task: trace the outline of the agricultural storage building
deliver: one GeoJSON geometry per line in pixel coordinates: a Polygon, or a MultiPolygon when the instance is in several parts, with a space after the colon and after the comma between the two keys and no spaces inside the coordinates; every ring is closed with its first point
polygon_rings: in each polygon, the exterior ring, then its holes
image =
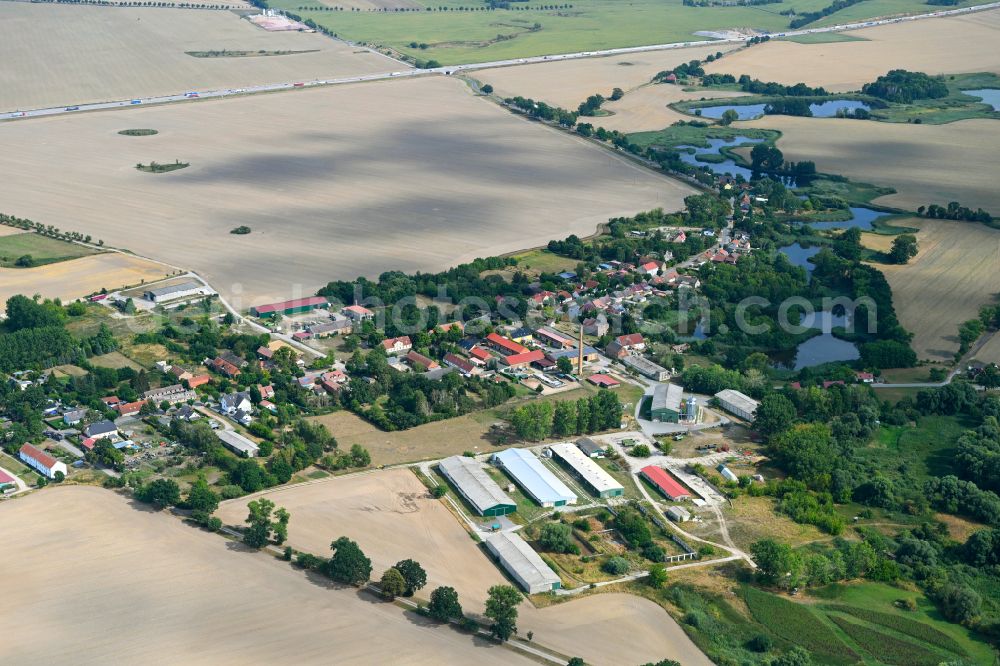
{"type": "Polygon", "coordinates": [[[664,422],[677,423],[680,419],[683,410],[682,401],[682,387],[669,383],[657,385],[654,390],[650,407],[650,419],[655,422],[664,422]]]}
{"type": "Polygon", "coordinates": [[[729,389],[726,389],[714,395],[723,409],[739,417],[749,421],[754,420],[754,415],[759,403],[741,392],[729,389]]]}
{"type": "Polygon", "coordinates": [[[250,315],[262,318],[273,318],[276,314],[287,315],[309,312],[315,309],[328,307],[329,303],[325,297],[314,296],[305,298],[261,305],[250,308],[250,315]]]}
{"type": "Polygon", "coordinates": [[[516,508],[516,504],[485,471],[480,463],[471,458],[460,456],[452,456],[441,461],[438,467],[440,472],[481,516],[499,516],[514,512],[516,508]]]}
{"type": "Polygon", "coordinates": [[[590,458],[600,458],[605,456],[607,447],[588,437],[584,437],[576,441],[576,444],[585,455],[590,458]]]}
{"type": "Polygon", "coordinates": [[[533,594],[551,591],[561,588],[561,579],[545,563],[539,555],[516,533],[506,532],[499,532],[488,537],[485,542],[488,549],[503,567],[527,593],[533,594]]]}
{"type": "Polygon", "coordinates": [[[210,295],[216,292],[202,284],[194,281],[188,281],[183,283],[171,286],[147,290],[144,294],[144,298],[155,303],[198,295],[210,295]]]}
{"type": "Polygon", "coordinates": [[[234,431],[229,431],[221,430],[216,432],[216,436],[221,440],[224,445],[238,455],[249,458],[256,457],[259,448],[258,445],[245,437],[234,431]]]}
{"type": "Polygon", "coordinates": [[[666,513],[667,517],[675,522],[686,522],[691,519],[691,515],[689,511],[683,507],[679,506],[669,506],[665,513],[666,513]]]}
{"type": "Polygon", "coordinates": [[[571,443],[559,443],[549,447],[556,458],[569,467],[575,476],[581,479],[591,492],[600,498],[617,497],[623,495],[624,487],[575,445],[571,443]]]}
{"type": "Polygon", "coordinates": [[[57,472],[61,472],[64,476],[67,474],[67,468],[65,464],[30,444],[24,444],[19,451],[19,458],[24,462],[47,478],[51,479],[54,478],[57,472]]]}
{"type": "Polygon", "coordinates": [[[625,365],[646,377],[658,381],[666,381],[670,376],[669,371],[657,364],[641,355],[627,355],[620,361],[625,365]]]}
{"type": "Polygon", "coordinates": [[[576,503],[577,499],[575,494],[547,468],[543,465],[539,459],[528,450],[512,448],[493,455],[493,462],[504,469],[530,497],[544,507],[556,507],[576,503]]]}
{"type": "Polygon", "coordinates": [[[673,501],[678,501],[691,498],[691,493],[685,487],[676,480],[664,469],[656,466],[651,465],[641,469],[640,473],[645,478],[669,499],[673,501]]]}

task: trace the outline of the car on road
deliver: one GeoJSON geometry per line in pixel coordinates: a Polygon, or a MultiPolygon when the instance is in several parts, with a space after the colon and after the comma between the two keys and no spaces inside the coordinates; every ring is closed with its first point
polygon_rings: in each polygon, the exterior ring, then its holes
{"type": "Polygon", "coordinates": [[[132,105],[135,105],[142,104],[142,100],[138,99],[134,99],[130,101],[131,106],[132,105]]]}
{"type": "Polygon", "coordinates": [[[78,106],[70,106],[65,108],[65,111],[75,111],[79,110],[80,107],[78,106]]]}

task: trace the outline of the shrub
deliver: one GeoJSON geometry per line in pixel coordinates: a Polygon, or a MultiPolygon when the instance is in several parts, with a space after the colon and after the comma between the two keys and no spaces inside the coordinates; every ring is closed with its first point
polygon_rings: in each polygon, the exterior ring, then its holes
{"type": "Polygon", "coordinates": [[[747,649],[759,653],[765,653],[771,650],[773,645],[773,642],[769,636],[765,634],[759,634],[747,642],[747,649]]]}
{"type": "Polygon", "coordinates": [[[610,558],[603,564],[602,569],[609,574],[620,576],[628,572],[629,568],[629,563],[625,558],[618,556],[614,556],[610,558]]]}

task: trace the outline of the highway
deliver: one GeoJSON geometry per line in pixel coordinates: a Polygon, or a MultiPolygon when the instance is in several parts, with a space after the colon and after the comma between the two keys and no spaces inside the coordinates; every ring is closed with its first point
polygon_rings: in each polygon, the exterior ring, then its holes
{"type": "MultiPolygon", "coordinates": [[[[324,86],[435,75],[448,75],[500,67],[667,50],[745,42],[748,37],[740,37],[599,50],[565,54],[537,56],[514,59],[440,67],[429,69],[412,69],[359,76],[268,84],[249,87],[212,90],[194,90],[168,95],[83,104],[69,104],[49,108],[11,111],[0,114],[0,120],[15,120],[99,110],[129,108],[205,99],[211,99],[324,86]]],[[[910,21],[959,15],[1000,7],[1000,1],[962,8],[938,11],[922,14],[777,33],[771,33],[771,37],[786,37],[844,31],[910,21]]]]}

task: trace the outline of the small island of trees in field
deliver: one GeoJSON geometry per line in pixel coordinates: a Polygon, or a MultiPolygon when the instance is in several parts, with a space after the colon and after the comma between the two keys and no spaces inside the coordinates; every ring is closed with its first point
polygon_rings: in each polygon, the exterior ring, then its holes
{"type": "Polygon", "coordinates": [[[158,134],[158,130],[145,128],[141,128],[139,129],[128,129],[120,130],[118,134],[126,136],[149,136],[158,134]]]}
{"type": "Polygon", "coordinates": [[[252,230],[249,226],[242,225],[235,228],[230,231],[231,234],[239,235],[243,235],[250,234],[252,230]]]}
{"type": "Polygon", "coordinates": [[[153,161],[147,165],[142,163],[137,163],[135,168],[140,171],[151,173],[163,173],[181,169],[188,167],[191,163],[181,162],[177,160],[173,163],[163,164],[153,161]]]}

